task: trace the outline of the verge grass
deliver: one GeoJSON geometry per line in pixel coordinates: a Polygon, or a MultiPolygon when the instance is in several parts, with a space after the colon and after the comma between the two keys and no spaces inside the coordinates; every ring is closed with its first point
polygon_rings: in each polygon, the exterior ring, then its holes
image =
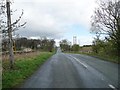
{"type": "Polygon", "coordinates": [[[9,63],[7,60],[1,64],[3,64],[2,81],[2,88],[14,88],[20,85],[22,82],[36,71],[39,66],[40,68],[40,64],[41,66],[47,59],[53,55],[53,53],[47,52],[41,52],[40,54],[31,58],[32,57],[28,58],[24,58],[18,59],[15,61],[15,65],[13,70],[11,70],[8,68],[9,64],[9,63]]]}

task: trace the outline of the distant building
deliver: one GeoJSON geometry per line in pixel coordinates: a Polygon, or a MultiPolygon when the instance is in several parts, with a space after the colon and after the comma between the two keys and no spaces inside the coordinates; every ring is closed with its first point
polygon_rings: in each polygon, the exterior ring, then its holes
{"type": "Polygon", "coordinates": [[[77,37],[75,36],[73,36],[73,45],[76,44],[77,44],[77,37]]]}
{"type": "Polygon", "coordinates": [[[33,50],[30,48],[24,48],[23,51],[26,52],[31,52],[33,50]]]}

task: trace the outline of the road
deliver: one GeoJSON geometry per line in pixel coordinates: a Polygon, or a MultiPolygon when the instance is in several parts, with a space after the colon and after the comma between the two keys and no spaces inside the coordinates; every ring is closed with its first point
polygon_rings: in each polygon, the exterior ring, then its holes
{"type": "Polygon", "coordinates": [[[57,53],[54,55],[41,66],[36,72],[21,85],[21,88],[110,88],[114,89],[118,88],[118,64],[113,63],[105,61],[92,57],[86,55],[76,54],[68,54],[62,53],[60,49],[58,49],[57,53]]]}

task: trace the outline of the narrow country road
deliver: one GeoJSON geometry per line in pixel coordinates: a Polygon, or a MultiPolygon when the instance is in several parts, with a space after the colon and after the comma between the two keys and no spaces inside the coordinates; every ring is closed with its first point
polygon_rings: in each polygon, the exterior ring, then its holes
{"type": "Polygon", "coordinates": [[[92,57],[84,55],[76,54],[68,54],[62,53],[60,49],[58,49],[56,54],[54,55],[38,69],[33,75],[22,84],[21,88],[112,88],[114,89],[118,88],[118,64],[113,63],[105,61],[92,57]]]}

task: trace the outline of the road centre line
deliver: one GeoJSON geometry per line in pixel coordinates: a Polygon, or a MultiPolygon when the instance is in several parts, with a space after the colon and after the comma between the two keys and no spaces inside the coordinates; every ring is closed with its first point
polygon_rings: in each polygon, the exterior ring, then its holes
{"type": "Polygon", "coordinates": [[[87,65],[86,65],[78,60],[78,59],[70,55],[68,55],[74,59],[86,68],[87,68],[87,65]]]}
{"type": "MultiPolygon", "coordinates": [[[[68,58],[72,59],[70,58],[72,58],[76,60],[78,62],[83,66],[86,68],[87,68],[87,65],[83,63],[78,59],[70,55],[68,55],[68,58]]],[[[118,89],[113,86],[114,85],[108,84],[108,85],[109,87],[114,90],[116,90],[118,89]]],[[[102,80],[104,80],[103,77],[102,80]]]]}
{"type": "Polygon", "coordinates": [[[114,90],[117,90],[113,85],[109,84],[107,85],[114,90]]]}
{"type": "MultiPolygon", "coordinates": [[[[83,64],[85,63],[79,62],[81,61],[76,58],[70,55],[69,56],[71,57],[81,64],[86,68],[87,68],[87,65],[83,64]]],[[[109,84],[107,85],[114,90],[117,90],[113,85],[109,84]]],[[[103,77],[102,80],[104,80],[103,77]]]]}

